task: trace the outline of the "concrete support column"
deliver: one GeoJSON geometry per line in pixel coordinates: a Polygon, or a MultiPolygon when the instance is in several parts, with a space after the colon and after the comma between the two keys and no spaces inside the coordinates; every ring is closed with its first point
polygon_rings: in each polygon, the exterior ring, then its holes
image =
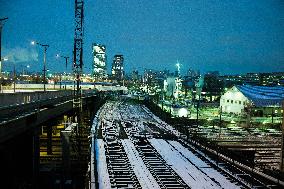
{"type": "Polygon", "coordinates": [[[39,168],[40,162],[40,146],[39,131],[39,127],[35,127],[34,130],[32,138],[33,157],[33,188],[39,188],[37,187],[38,185],[39,168]]]}
{"type": "Polygon", "coordinates": [[[72,130],[73,129],[71,125],[70,125],[63,131],[61,131],[62,149],[62,162],[63,166],[64,176],[67,177],[69,172],[70,172],[70,164],[71,166],[70,157],[70,152],[71,146],[70,142],[71,138],[72,130]]]}
{"type": "Polygon", "coordinates": [[[47,155],[51,155],[52,153],[52,125],[48,125],[47,128],[47,155]]]}

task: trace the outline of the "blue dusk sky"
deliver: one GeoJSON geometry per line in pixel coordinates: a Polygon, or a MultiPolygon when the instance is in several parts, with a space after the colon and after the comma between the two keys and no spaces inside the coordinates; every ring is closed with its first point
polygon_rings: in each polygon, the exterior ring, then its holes
{"type": "MultiPolygon", "coordinates": [[[[98,43],[106,45],[107,55],[108,73],[110,73],[110,68],[114,54],[123,54],[125,59],[125,68],[127,73],[136,68],[141,71],[145,68],[151,68],[157,70],[168,69],[174,71],[177,59],[181,64],[181,70],[183,74],[190,68],[203,72],[217,70],[222,74],[233,74],[251,72],[263,72],[284,71],[284,0],[278,0],[138,0],[85,0],[84,45],[84,73],[90,73],[92,62],[92,43],[98,43]]],[[[57,53],[71,57],[68,70],[71,70],[72,53],[74,40],[74,0],[0,0],[0,18],[9,17],[4,25],[2,33],[2,57],[9,57],[8,61],[4,62],[3,70],[11,70],[14,62],[18,69],[27,69],[26,65],[30,65],[30,71],[41,71],[43,66],[43,49],[38,46],[30,46],[31,40],[50,45],[47,52],[47,69],[57,72],[65,70],[64,59],[54,58],[57,53]]]]}

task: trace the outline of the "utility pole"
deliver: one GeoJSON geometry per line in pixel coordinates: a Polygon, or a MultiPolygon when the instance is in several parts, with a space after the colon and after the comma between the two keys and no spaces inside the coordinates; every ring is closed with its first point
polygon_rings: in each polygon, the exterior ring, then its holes
{"type": "Polygon", "coordinates": [[[199,111],[200,103],[201,89],[202,91],[201,87],[198,86],[196,89],[196,94],[198,94],[198,99],[196,107],[197,111],[197,116],[196,114],[197,118],[196,117],[197,130],[199,127],[199,111]]]}
{"type": "Polygon", "coordinates": [[[220,110],[219,115],[219,139],[221,135],[222,119],[222,106],[220,106],[220,108],[219,112],[220,110]]]}
{"type": "Polygon", "coordinates": [[[15,89],[16,75],[15,63],[14,62],[13,69],[13,73],[14,71],[13,76],[13,86],[14,94],[16,90],[15,89]]]}
{"type": "Polygon", "coordinates": [[[36,44],[39,45],[44,48],[43,65],[44,63],[43,68],[43,74],[44,80],[43,78],[44,82],[43,80],[44,84],[44,92],[46,92],[46,56],[47,48],[50,46],[46,44],[37,43],[39,42],[32,41],[31,44],[34,45],[36,44]]]}
{"type": "Polygon", "coordinates": [[[271,123],[275,122],[274,121],[274,107],[272,107],[271,114],[271,123]]]}
{"type": "Polygon", "coordinates": [[[2,90],[2,53],[1,55],[2,47],[2,30],[4,23],[4,21],[8,19],[8,17],[4,17],[6,18],[0,18],[0,93],[2,90]]]}
{"type": "MultiPolygon", "coordinates": [[[[62,56],[59,54],[57,54],[56,57],[60,57],[65,59],[65,77],[67,73],[67,69],[68,61],[69,57],[67,56],[62,56]]],[[[61,75],[60,77],[60,90],[61,88],[61,75]]],[[[66,89],[66,81],[65,83],[65,91],[66,89]]]]}
{"type": "Polygon", "coordinates": [[[282,117],[282,129],[281,127],[282,132],[281,145],[280,164],[280,170],[283,174],[284,170],[284,100],[282,103],[282,108],[283,112],[282,117]]]}
{"type": "Polygon", "coordinates": [[[46,56],[47,48],[50,46],[48,45],[40,45],[44,47],[44,66],[43,70],[44,74],[44,93],[46,90],[46,56]]]}

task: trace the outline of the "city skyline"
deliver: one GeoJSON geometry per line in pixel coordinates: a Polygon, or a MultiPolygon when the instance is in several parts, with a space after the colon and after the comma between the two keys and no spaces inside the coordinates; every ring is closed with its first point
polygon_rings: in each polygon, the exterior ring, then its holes
{"type": "MultiPolygon", "coordinates": [[[[84,73],[90,73],[92,65],[92,43],[106,44],[108,58],[118,54],[123,54],[125,59],[125,69],[128,74],[135,68],[142,72],[146,68],[154,68],[158,70],[168,69],[172,71],[176,70],[175,64],[178,59],[181,64],[181,71],[183,75],[189,68],[203,72],[217,70],[224,74],[232,74],[252,72],[270,72],[284,70],[284,2],[264,0],[260,1],[224,1],[220,2],[204,1],[172,1],[168,0],[146,1],[117,0],[113,1],[94,1],[86,0],[85,4],[84,69],[84,73]]],[[[9,18],[4,25],[2,33],[2,57],[8,56],[9,60],[3,64],[3,69],[11,69],[11,63],[16,63],[17,66],[31,65],[30,70],[41,71],[43,50],[39,47],[30,46],[32,40],[51,45],[47,52],[47,68],[52,71],[59,71],[66,67],[63,59],[56,59],[56,53],[72,57],[74,38],[74,2],[50,1],[30,1],[32,0],[10,2],[1,0],[0,16],[9,18]]],[[[111,59],[107,61],[109,75],[110,73],[111,59]]],[[[69,71],[71,71],[71,64],[72,58],[69,59],[69,71]]]]}

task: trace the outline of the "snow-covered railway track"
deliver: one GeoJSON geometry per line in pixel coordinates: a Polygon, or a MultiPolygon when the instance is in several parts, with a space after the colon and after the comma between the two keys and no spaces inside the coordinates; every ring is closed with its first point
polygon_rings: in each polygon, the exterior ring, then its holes
{"type": "Polygon", "coordinates": [[[149,189],[170,188],[174,189],[189,188],[235,188],[250,188],[238,179],[236,174],[233,178],[227,171],[226,173],[219,168],[217,169],[212,159],[208,157],[197,149],[193,148],[190,144],[183,140],[179,132],[175,130],[172,126],[162,121],[143,106],[134,104],[129,104],[126,102],[107,102],[101,109],[95,120],[98,124],[93,124],[93,130],[97,130],[98,144],[96,149],[97,153],[97,161],[98,183],[101,188],[141,188],[149,189]]]}
{"type": "Polygon", "coordinates": [[[105,148],[106,160],[110,177],[110,181],[112,189],[113,188],[141,188],[141,187],[130,164],[121,142],[119,140],[111,142],[105,143],[105,148]]]}
{"type": "Polygon", "coordinates": [[[136,142],[136,148],[139,153],[140,157],[142,157],[144,163],[148,169],[154,177],[161,188],[170,188],[174,189],[181,188],[189,188],[180,177],[180,176],[176,174],[174,170],[168,165],[166,163],[156,150],[155,150],[147,140],[140,140],[136,142]]]}

